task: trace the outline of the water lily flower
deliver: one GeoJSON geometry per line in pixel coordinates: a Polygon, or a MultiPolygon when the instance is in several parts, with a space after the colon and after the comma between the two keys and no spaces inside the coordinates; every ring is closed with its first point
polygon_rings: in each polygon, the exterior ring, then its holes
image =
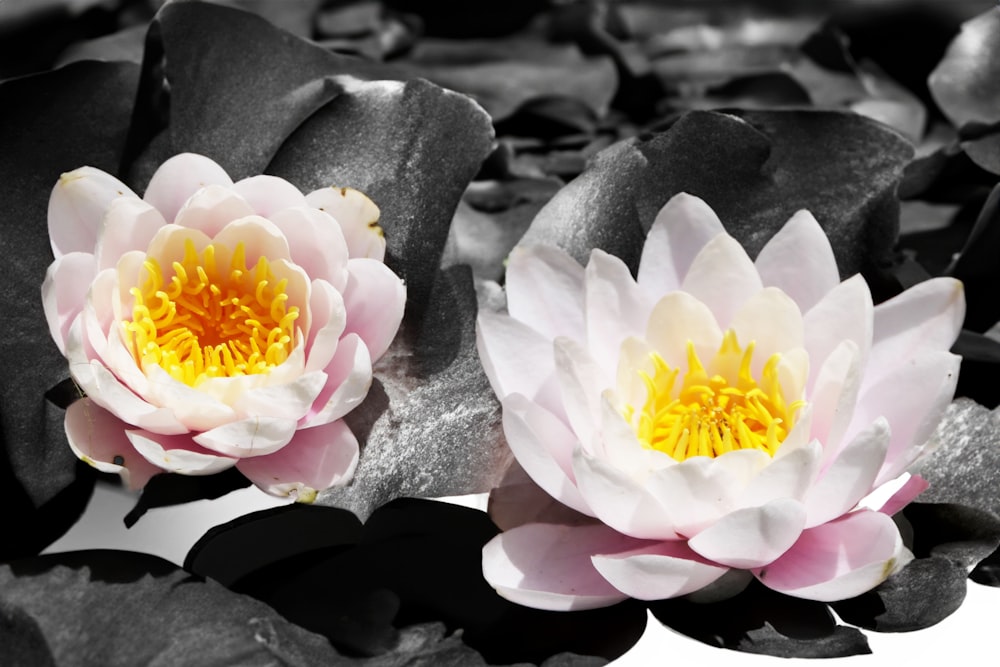
{"type": "Polygon", "coordinates": [[[841,282],[829,240],[810,212],[797,212],[752,261],[703,200],[679,193],[661,209],[646,238],[636,279],[620,259],[595,249],[585,269],[560,249],[542,245],[515,248],[506,273],[507,313],[480,312],[478,326],[479,355],[503,408],[504,434],[518,462],[537,485],[567,508],[568,519],[504,519],[507,529],[483,547],[483,575],[502,596],[532,607],[567,610],[605,606],[629,597],[650,600],[718,589],[755,578],[775,591],[823,602],[853,597],[878,585],[912,559],[891,516],[927,486],[910,471],[927,451],[926,442],[953,396],[960,358],[948,352],[962,325],[965,305],[961,283],[945,277],[924,282],[877,306],[860,274],[841,282]]]}
{"type": "Polygon", "coordinates": [[[44,309],[53,339],[68,360],[71,376],[87,396],[69,406],[64,423],[70,446],[79,457],[103,471],[119,473],[131,488],[142,488],[152,475],[165,471],[194,475],[210,474],[235,466],[264,492],[310,502],[321,489],[350,480],[358,460],[358,441],[341,418],[364,399],[372,381],[372,363],[385,352],[400,325],[407,293],[401,281],[384,263],[385,242],[378,224],[379,209],[361,193],[347,188],[326,188],[305,195],[284,179],[260,174],[235,183],[219,165],[205,156],[181,153],[160,165],[141,199],[114,176],[86,166],[62,175],[49,198],[48,226],[54,256],[42,288],[44,309]]]}

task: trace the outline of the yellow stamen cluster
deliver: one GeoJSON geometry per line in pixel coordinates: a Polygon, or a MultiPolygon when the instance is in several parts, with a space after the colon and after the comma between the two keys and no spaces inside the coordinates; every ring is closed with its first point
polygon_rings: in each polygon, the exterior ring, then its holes
{"type": "Polygon", "coordinates": [[[277,281],[266,258],[260,257],[253,269],[247,269],[244,243],[237,244],[227,268],[217,266],[217,255],[229,253],[226,247],[209,244],[199,253],[190,239],[185,242],[183,259],[172,262],[172,275],[167,277],[156,259],[148,255],[143,265],[146,278],[142,285],[129,289],[134,298],[132,319],[123,321],[126,340],[136,361],[145,370],[150,364],[158,364],[174,378],[193,387],[210,378],[266,373],[286,360],[294,345],[294,323],[300,314],[298,306],[288,306],[287,279],[277,281]]]}
{"type": "Polygon", "coordinates": [[[759,449],[773,456],[794,424],[794,415],[805,401],[786,402],[778,376],[779,353],[772,355],[764,365],[759,381],[751,375],[751,364],[754,342],[741,349],[734,331],[729,330],[725,334],[712,367],[716,374],[709,375],[690,341],[687,346],[687,371],[678,383],[680,369],[670,367],[658,353],[650,353],[655,370],[652,375],[642,371],[638,372],[646,386],[646,401],[638,411],[631,404],[625,407],[624,416],[634,427],[643,446],[661,451],[680,461],[696,456],[715,457],[737,449],[759,449]]]}

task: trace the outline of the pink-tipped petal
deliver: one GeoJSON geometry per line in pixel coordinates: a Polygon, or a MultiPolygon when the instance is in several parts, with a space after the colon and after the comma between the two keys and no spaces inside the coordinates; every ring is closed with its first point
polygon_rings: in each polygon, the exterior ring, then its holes
{"type": "Polygon", "coordinates": [[[951,278],[934,278],[918,284],[875,307],[874,312],[874,338],[870,361],[870,380],[874,381],[887,371],[905,363],[909,359],[923,350],[949,350],[957,337],[964,320],[965,308],[964,290],[961,282],[951,278]]]}
{"type": "MultiPolygon", "coordinates": [[[[210,237],[215,237],[229,222],[254,215],[252,207],[241,197],[227,187],[220,185],[208,185],[192,195],[178,212],[173,223],[186,228],[199,230],[210,237]]],[[[165,219],[170,219],[165,213],[165,219]]]]}
{"type": "Polygon", "coordinates": [[[150,463],[133,448],[126,435],[129,425],[99,407],[88,398],[83,398],[71,404],[66,410],[65,429],[69,445],[77,457],[102,472],[118,474],[129,489],[135,490],[143,488],[152,476],[163,471],[150,463]]]}
{"type": "MultiPolygon", "coordinates": [[[[930,486],[929,482],[919,475],[913,475],[905,474],[906,480],[892,495],[879,505],[873,506],[872,509],[883,513],[889,516],[893,516],[904,508],[930,486]]],[[[866,499],[862,499],[861,504],[864,505],[866,499]]]]}
{"type": "Polygon", "coordinates": [[[125,433],[133,447],[150,463],[165,471],[188,475],[208,475],[223,471],[235,465],[237,459],[216,454],[199,446],[187,435],[168,436],[137,430],[130,430],[125,433]]]}
{"type": "Polygon", "coordinates": [[[550,245],[516,246],[510,254],[506,276],[506,287],[509,316],[526,324],[549,339],[561,336],[582,340],[586,331],[584,317],[584,268],[562,250],[550,245]]]}
{"type": "Polygon", "coordinates": [[[642,253],[638,273],[638,284],[652,298],[657,299],[669,292],[679,288],[688,272],[695,257],[708,242],[724,231],[723,225],[712,209],[700,198],[684,193],[679,193],[670,199],[657,215],[650,229],[642,253]]]}
{"type": "Polygon", "coordinates": [[[364,194],[352,188],[330,186],[310,193],[306,197],[309,205],[324,211],[338,222],[347,245],[351,258],[368,258],[380,261],[384,261],[386,242],[382,228],[378,224],[380,213],[378,207],[364,194]]]}
{"type": "Polygon", "coordinates": [[[898,529],[890,517],[879,512],[858,511],[828,523],[805,530],[794,545],[773,563],[755,572],[755,576],[769,588],[796,597],[827,602],[851,598],[870,590],[896,572],[912,559],[912,555],[903,545],[898,529]]]}
{"type": "Polygon", "coordinates": [[[300,429],[286,446],[272,454],[241,460],[237,465],[238,469],[257,486],[267,493],[277,496],[291,496],[300,502],[311,503],[319,491],[349,481],[353,476],[359,458],[359,445],[354,435],[341,419],[313,428],[300,429]]]}
{"type": "Polygon", "coordinates": [[[401,279],[384,264],[373,259],[359,258],[349,260],[347,285],[343,294],[347,316],[346,333],[355,333],[366,343],[373,361],[378,360],[388,348],[399,328],[404,312],[406,300],[406,289],[401,279]]]}
{"type": "Polygon", "coordinates": [[[760,567],[772,562],[779,557],[795,543],[805,526],[806,512],[802,503],[790,498],[781,498],[758,507],[740,509],[727,515],[688,541],[690,548],[710,561],[735,568],[746,569],[760,567]]]}
{"type": "Polygon", "coordinates": [[[764,285],[777,287],[792,298],[803,312],[807,311],[840,282],[839,273],[830,243],[824,232],[810,212],[801,209],[791,217],[778,232],[764,245],[755,262],[764,285]]]}
{"type": "Polygon", "coordinates": [[[327,213],[311,208],[297,207],[283,210],[271,216],[271,220],[281,231],[287,240],[290,250],[292,260],[303,269],[313,280],[320,279],[327,281],[338,291],[343,291],[347,287],[348,275],[347,271],[349,256],[349,249],[338,225],[327,213]]]}
{"type": "Polygon", "coordinates": [[[342,296],[330,283],[324,280],[313,280],[310,294],[309,309],[312,322],[305,341],[307,353],[304,371],[321,370],[327,366],[336,352],[339,341],[345,329],[347,316],[342,296]]]}
{"type": "Polygon", "coordinates": [[[642,542],[619,534],[604,525],[573,526],[553,524],[526,524],[497,535],[483,547],[483,573],[486,580],[502,596],[516,603],[534,608],[557,611],[583,610],[608,606],[626,599],[627,595],[614,588],[594,567],[590,558],[596,554],[617,553],[642,546],[642,542]]]}
{"type": "Polygon", "coordinates": [[[137,198],[121,197],[111,202],[100,229],[96,250],[98,270],[115,267],[122,256],[131,251],[146,251],[151,241],[159,230],[166,222],[158,210],[146,202],[137,198]]]}
{"type": "Polygon", "coordinates": [[[511,394],[504,399],[502,417],[504,433],[509,446],[518,462],[537,484],[556,499],[576,510],[589,515],[594,514],[578,491],[573,477],[572,454],[579,444],[571,430],[557,417],[520,394],[511,394]]]}
{"type": "Polygon", "coordinates": [[[312,407],[302,420],[301,427],[316,427],[339,419],[359,405],[367,395],[372,382],[372,362],[367,348],[357,335],[349,334],[341,340],[333,357],[325,369],[327,380],[325,385],[313,403],[312,407]]]}
{"type": "Polygon", "coordinates": [[[616,554],[592,556],[593,564],[600,574],[618,590],[633,598],[645,600],[669,599],[698,591],[711,584],[728,572],[730,568],[707,561],[692,550],[683,541],[670,542],[660,542],[616,554]]]}
{"type": "Polygon", "coordinates": [[[81,252],[72,252],[59,257],[48,267],[42,286],[42,303],[50,333],[60,352],[65,355],[70,326],[83,309],[90,285],[97,273],[94,255],[81,252]]]}
{"type": "Polygon", "coordinates": [[[51,194],[48,206],[48,226],[50,241],[54,256],[58,258],[72,252],[94,253],[102,220],[113,200],[123,197],[137,198],[136,194],[114,176],[92,167],[82,167],[61,175],[51,194]]]}
{"type": "Polygon", "coordinates": [[[296,431],[296,420],[273,417],[251,417],[225,424],[199,434],[193,437],[194,442],[208,449],[223,455],[239,458],[267,455],[279,450],[290,442],[296,431]]]}
{"type": "Polygon", "coordinates": [[[617,531],[637,538],[663,540],[677,540],[679,536],[668,512],[653,495],[627,474],[609,465],[602,459],[590,456],[579,450],[573,457],[573,468],[580,493],[594,515],[617,531]]]}
{"type": "Polygon", "coordinates": [[[720,234],[707,243],[694,259],[683,281],[681,288],[707,305],[712,311],[719,325],[724,328],[728,327],[733,317],[744,303],[763,288],[759,274],[743,248],[736,240],[725,234],[720,234]]]}
{"type": "Polygon", "coordinates": [[[224,169],[212,160],[204,156],[190,153],[184,153],[172,157],[160,165],[152,177],[146,190],[143,198],[162,213],[167,222],[172,223],[187,200],[197,191],[210,185],[218,185],[227,188],[232,186],[233,182],[224,169]]]}
{"type": "Polygon", "coordinates": [[[610,373],[614,371],[619,349],[623,341],[630,336],[643,335],[653,302],[639,288],[625,264],[619,259],[600,250],[593,250],[585,271],[585,293],[587,345],[596,359],[601,360],[610,373]]]}
{"type": "Polygon", "coordinates": [[[305,197],[294,185],[282,178],[269,175],[256,175],[237,181],[231,189],[238,194],[250,204],[256,214],[267,218],[284,209],[306,205],[305,197]]]}

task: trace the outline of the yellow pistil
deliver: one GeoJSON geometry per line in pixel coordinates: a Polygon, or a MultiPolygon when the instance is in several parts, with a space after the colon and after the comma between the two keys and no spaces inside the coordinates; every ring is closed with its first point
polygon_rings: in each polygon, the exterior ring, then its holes
{"type": "Polygon", "coordinates": [[[715,457],[737,449],[759,449],[773,456],[793,426],[796,412],[805,403],[801,399],[787,404],[778,377],[779,354],[772,355],[766,362],[758,380],[750,374],[754,342],[742,350],[733,330],[727,330],[711,368],[717,373],[709,376],[690,340],[687,346],[687,372],[680,378],[680,368],[671,368],[660,355],[654,352],[650,355],[655,369],[652,375],[638,371],[646,387],[646,400],[639,410],[630,405],[625,406],[624,416],[633,426],[643,446],[661,451],[680,461],[696,456],[715,457]]]}
{"type": "Polygon", "coordinates": [[[294,323],[300,314],[298,306],[288,306],[287,279],[277,281],[266,258],[262,256],[252,269],[247,268],[244,243],[237,244],[227,268],[217,266],[216,257],[228,248],[210,244],[199,253],[190,239],[185,242],[183,259],[171,262],[172,275],[167,276],[156,259],[148,255],[143,265],[147,277],[142,285],[129,289],[134,298],[132,320],[123,320],[126,341],[138,365],[144,369],[156,363],[174,378],[194,388],[209,378],[266,373],[286,360],[294,346],[294,323]]]}

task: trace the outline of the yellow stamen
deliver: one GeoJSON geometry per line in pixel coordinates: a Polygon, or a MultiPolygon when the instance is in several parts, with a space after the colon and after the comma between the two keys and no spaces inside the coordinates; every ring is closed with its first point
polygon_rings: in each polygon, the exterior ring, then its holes
{"type": "Polygon", "coordinates": [[[680,461],[695,456],[715,457],[737,449],[758,449],[773,456],[794,425],[796,412],[805,402],[799,399],[787,404],[778,376],[779,354],[772,355],[766,362],[759,378],[754,379],[751,370],[754,341],[741,349],[734,330],[727,330],[711,367],[717,374],[709,376],[691,341],[687,346],[687,370],[678,384],[680,368],[671,368],[658,353],[650,353],[654,373],[638,372],[646,388],[645,402],[638,410],[632,405],[625,405],[623,415],[633,426],[643,446],[661,451],[680,461]]]}
{"type": "Polygon", "coordinates": [[[166,278],[159,262],[148,256],[143,265],[145,278],[141,285],[129,289],[135,300],[131,319],[122,322],[127,343],[138,365],[145,370],[150,364],[157,364],[179,381],[194,387],[209,378],[267,373],[287,359],[294,346],[294,323],[300,314],[298,306],[288,305],[287,279],[277,280],[265,256],[259,259],[252,271],[245,266],[245,244],[239,243],[231,254],[230,267],[216,266],[221,249],[223,257],[227,248],[209,244],[199,253],[190,239],[185,242],[183,260],[170,262],[174,274],[166,278]]]}

